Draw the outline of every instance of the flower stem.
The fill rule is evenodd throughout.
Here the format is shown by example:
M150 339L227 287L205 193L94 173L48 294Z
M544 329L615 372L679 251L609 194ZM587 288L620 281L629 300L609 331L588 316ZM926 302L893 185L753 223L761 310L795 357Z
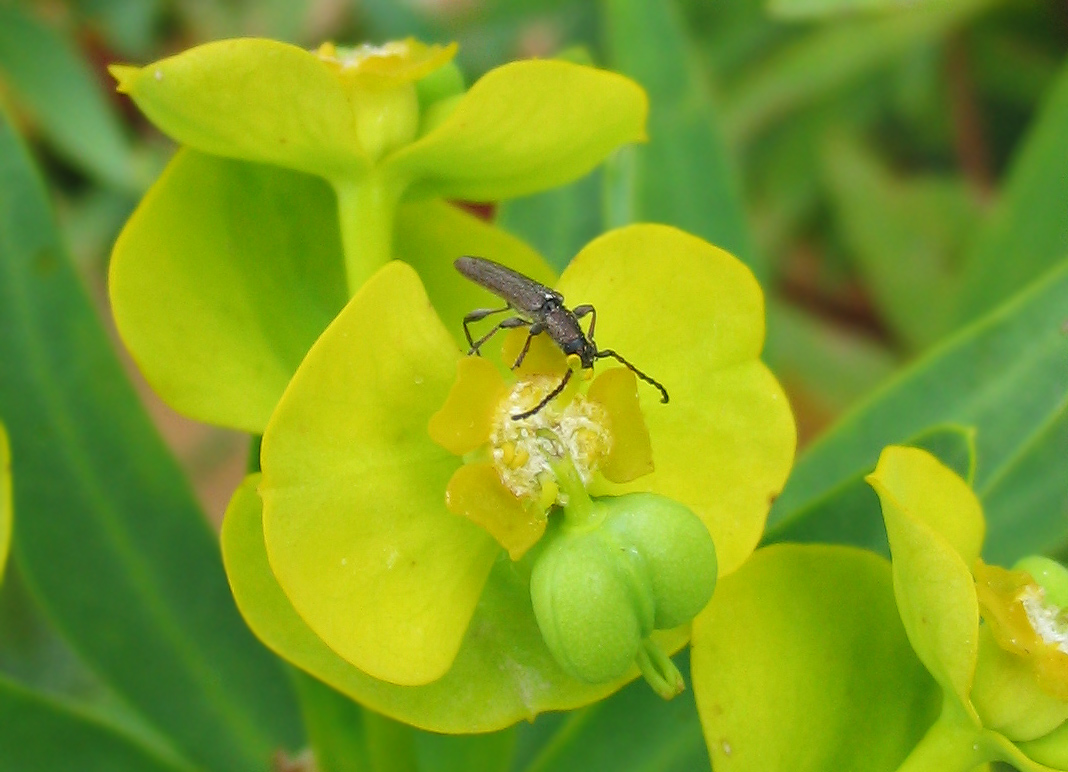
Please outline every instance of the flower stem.
M372 171L356 179L333 182L338 200L340 227L349 295L354 295L368 278L392 258L392 239L397 205L404 186L394 179L385 177Z
M636 658L636 663L645 679L659 696L666 700L674 698L685 689L684 679L674 663L658 644L650 638L646 638L642 642Z
M955 709L948 699L940 716L895 772L969 772L984 763L993 759L998 754L992 754L984 736L984 730L967 719L959 709Z

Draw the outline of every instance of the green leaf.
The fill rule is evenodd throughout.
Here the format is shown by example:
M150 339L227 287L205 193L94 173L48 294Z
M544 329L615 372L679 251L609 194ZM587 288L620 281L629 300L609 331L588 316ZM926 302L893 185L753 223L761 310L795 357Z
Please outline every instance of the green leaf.
M666 703L652 691L646 683L640 681L629 685L615 695L580 710L566 714L558 721L539 720L529 734L539 731L539 724L544 721L553 733L521 764L512 768L526 772L584 772L588 770L609 770L623 772L709 772L710 764L691 688ZM675 657L681 673L689 673L688 658L684 652Z
M696 57L673 3L660 0L608 0L603 4L610 62L612 67L638 80L649 92L652 106L649 118L649 144L634 151L636 168L632 220L668 223L687 230L739 256L761 277L767 272L751 238L729 150L723 138L720 106L713 101L706 83L701 79Z
M763 357L775 373L794 394L801 393L807 403L824 410L830 415L837 415L888 378L897 368L898 362L893 353L876 341L854 331L824 320L798 307L771 297L767 304L767 337Z
M421 772L507 772L515 741L515 729L476 735L445 735L421 731L376 714L306 673L293 668L291 673L298 692L317 768L321 772L397 772L404 769L417 769Z
M300 735L291 695L274 661L254 642L234 610L213 537L185 482L139 405L138 397L126 380L91 305L60 246L42 185L9 125L0 118L0 362L0 408L10 431L19 523L13 550L34 594L65 637L100 677L196 763L217 771L260 766L275 748L299 743Z
M505 772L509 769L515 745L515 728L510 728L496 732L476 735L444 735L427 732L414 732L420 772L468 772L473 769L482 772Z
M841 482L765 537L765 543L789 542L849 544L862 545L875 552L889 556L884 523L877 498L865 479L865 475L874 470L874 465ZM954 425L933 426L901 444L925 449L966 479L972 480L976 463L975 432L970 428Z
M489 72L473 85L441 124L385 161L386 167L414 179L412 196L435 196L476 201L490 201L520 196L568 182L587 174L619 145L644 140L648 104L645 94L635 82L615 73L559 60L510 62Z
M974 487L981 500L1025 505L1011 510L1006 506L987 507L988 538L984 554L1009 563L1026 554L1047 551L1068 536L1068 523L1058 513L1063 511L1068 478L1054 471L1055 442L1063 435L1068 403L1064 385L1068 380L1068 337L1063 328L1068 300L1068 266L1055 271L1002 308L944 342L870 397L808 448L796 464L788 484L772 509L766 539L776 541L790 528L799 526L806 513L848 480L873 467L883 446L903 443L929 427L946 424L974 427L977 458ZM1025 486L1041 482L1040 496ZM878 546L867 539L856 542L864 546ZM1053 502L1059 509L1046 509Z
M317 679L299 670L291 669L290 673L300 704L311 747L314 754L316 767L319 772L359 772L372 769L368 754L366 733L363 722L365 711L361 706Z
M888 772L901 763L937 715L941 694L910 648L895 605L889 564L883 559L854 548L817 545L778 545L758 550L747 564L720 583L709 607L695 620L692 648L694 692L715 770L722 772L824 772L831 770Z
M12 492L11 469L10 446L7 434L2 423L0 423L0 584L3 581L7 559L10 549L13 513L12 508Z
M768 0L767 7L771 16L786 20L797 20L820 19L837 15L898 11L903 12L916 6L910 0Z
M928 44L956 29L987 8L993 0L954 0L917 6L885 18L866 19L818 26L798 40L780 49L735 84L725 96L726 131L730 138L746 142L795 111L815 103L884 67L911 49Z
M980 219L979 203L963 180L933 177L895 180L876 155L851 136L837 136L825 144L824 165L835 212L847 244L868 289L887 322L910 349L921 349L937 340L951 328L958 279L956 270L962 246Z
M11 4L0 4L0 79L10 84L21 106L27 108L48 140L58 152L87 173L105 184L132 190L140 189L142 184L132 163L131 149L115 110L106 98L104 88L71 42L56 31Z
M981 495L988 523L999 525L996 537L989 539L983 555L989 562L1000 565L1010 565L1022 556L1039 552L1048 552L1054 544L1062 544L1068 536L1068 499L1065 495L1064 470L1064 450L1068 445L1068 410L1063 405L1020 448L1010 464L983 488ZM1021 527L1021 513L1027 513L1027 527ZM1035 538L1035 534L1043 534L1041 541Z
M116 727L108 724L89 714L19 686L0 676L0 752L5 772L35 772L75 768L81 772L194 772L195 768L184 762L162 756Z
M1065 66L1051 89L1041 110L1015 157L996 210L977 234L967 257L958 321L967 322L980 316L1064 260L1068 252L1068 228L1064 227L1064 212L1068 204L1068 155L1064 151L1064 138L1068 129L1068 66Z

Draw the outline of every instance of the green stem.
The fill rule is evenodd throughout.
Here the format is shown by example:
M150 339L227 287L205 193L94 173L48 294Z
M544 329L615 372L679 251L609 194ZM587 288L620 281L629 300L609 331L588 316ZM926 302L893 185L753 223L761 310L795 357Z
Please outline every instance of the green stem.
M959 709L954 709L947 697L947 703L938 719L895 772L969 772L978 766L993 759L996 754L991 753L983 729L967 719Z
M418 768L415 745L415 729L408 725L401 723L370 710L364 710L364 725L368 751L372 769L376 772L417 772Z
M354 295L369 278L392 258L392 239L397 205L404 186L398 181L372 171L356 180L334 181L338 200L340 227L349 295Z
M366 772L370 767L369 752L365 735L366 709L309 675L295 668L289 668L290 675L297 694L308 738L315 760L315 769L319 772Z
M642 642L636 658L636 662L642 675L656 693L665 700L672 699L685 689L685 683L683 677L674 663L658 644L650 638L646 638Z
M599 523L603 516L594 505L578 472L570 456L565 450L562 456L550 462L557 484L567 503L562 507L568 528L583 529L592 527ZM559 445L563 445L552 431L546 429L542 429L537 432L541 436L547 436Z

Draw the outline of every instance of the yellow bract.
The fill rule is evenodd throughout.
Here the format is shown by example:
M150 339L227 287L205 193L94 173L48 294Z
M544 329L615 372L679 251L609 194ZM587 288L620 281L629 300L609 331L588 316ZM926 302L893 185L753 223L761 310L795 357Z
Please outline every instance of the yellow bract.
M540 539L546 527L548 508L562 502L553 469L555 459L566 453L578 469L586 485L599 473L612 483L626 483L653 471L651 444L639 404L635 376L623 367L603 371L582 395L583 378L572 377L567 388L534 415L517 421L513 417L533 408L558 385L568 367L577 368L545 334L531 339L528 352L515 374L518 379L510 386L490 360L472 356L458 362L457 378L443 406L429 419L429 437L451 453L475 456L455 473L447 486L446 503L452 513L468 518L486 530L517 560ZM524 331L505 339L503 361L514 362L527 336Z
M400 41L390 41L381 45L363 44L352 47L339 47L332 42L323 43L317 51L318 56L328 63L335 66L342 77L358 77L366 79L366 85L373 86L376 79L390 83L413 82L429 74L452 59L458 47L455 42L446 46L425 44L410 37Z

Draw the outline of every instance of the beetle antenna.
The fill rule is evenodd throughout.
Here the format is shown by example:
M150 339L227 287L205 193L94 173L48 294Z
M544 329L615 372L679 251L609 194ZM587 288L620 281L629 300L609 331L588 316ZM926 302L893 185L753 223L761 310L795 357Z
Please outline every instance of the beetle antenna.
M573 372L569 367L560 383L533 408L525 412L511 416L512 420L520 420L528 418L534 415L546 406L550 401L561 393L569 381Z
M634 373L637 377L658 389L662 395L661 402L665 404L669 402L669 396L667 391L664 386L654 379L641 371L631 363L614 351L609 349L597 350L595 355L597 358L612 357L621 363Z

